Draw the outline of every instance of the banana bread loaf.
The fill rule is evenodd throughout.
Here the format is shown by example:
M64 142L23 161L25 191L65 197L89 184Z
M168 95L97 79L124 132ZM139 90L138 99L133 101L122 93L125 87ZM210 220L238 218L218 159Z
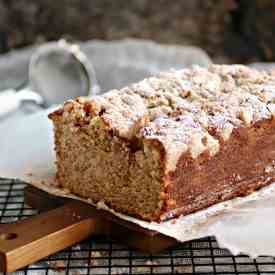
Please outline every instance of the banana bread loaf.
M113 90L101 96L96 96L88 99L80 98L65 102L63 107L49 115L54 124L56 154L57 158L57 181L63 187L80 196L89 198L94 202L103 201L115 210L147 220L162 220L182 214L187 214L231 198L248 194L272 182L275 174L275 76L270 72L262 72L240 65L212 65L207 68L196 67L162 73L120 90Z

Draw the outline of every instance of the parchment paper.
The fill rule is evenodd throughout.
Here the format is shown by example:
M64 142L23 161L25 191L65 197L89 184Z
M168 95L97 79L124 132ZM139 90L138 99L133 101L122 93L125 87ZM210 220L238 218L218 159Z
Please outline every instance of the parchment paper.
M254 257L261 255L268 255L275 256L275 221L273 217L275 212L275 183L245 198L239 198L219 204L197 213L159 224L146 222L117 213L114 214L150 229L157 230L180 241L185 241L211 235L216 236L220 246L230 249L233 254L244 253ZM52 179L55 172L52 131L51 123L47 118L48 110L29 115L21 110L12 116L0 122L0 177L19 178L33 184L38 187L56 195L74 197L65 190L57 189ZM111 87L118 88L133 81L141 79L149 74L172 67L188 66L194 64L208 65L211 61L205 53L198 48L170 47L161 46L147 41L125 40L124 41L110 42L106 43L101 41L87 42L81 45L85 52L89 55L95 66L100 85L106 90ZM4 88L19 85L26 77L28 59L33 49L27 49L0 58L0 85ZM97 207L106 207L102 201Z

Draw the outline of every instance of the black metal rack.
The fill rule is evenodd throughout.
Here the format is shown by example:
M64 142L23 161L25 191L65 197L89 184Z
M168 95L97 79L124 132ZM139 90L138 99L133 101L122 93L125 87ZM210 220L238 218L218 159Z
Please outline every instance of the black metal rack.
M83 274L245 274L249 275L256 274L260 275L269 274L275 274L275 259L272 257L259 257L256 261L244 256L233 256L226 250L218 248L217 244L214 238L210 237L182 244L167 250L160 254L144 254L107 239L103 238L92 238L25 268L12 274L20 275L25 274L31 275L38 274L70 274L74 275ZM15 180L0 179L0 223L6 223L31 216L37 213L34 209L27 207L24 203L23 191L25 183Z

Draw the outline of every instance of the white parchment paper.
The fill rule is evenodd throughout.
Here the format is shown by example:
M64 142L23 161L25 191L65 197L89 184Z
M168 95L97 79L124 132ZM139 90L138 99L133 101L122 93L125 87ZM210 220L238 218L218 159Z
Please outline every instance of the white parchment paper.
M183 242L189 240L211 235L216 237L220 246L227 248L234 254L244 253L254 257L261 255L268 255L275 256L275 221L274 217L275 209L275 183L267 187L244 198L239 198L219 204L193 214L159 224L146 222L109 210L123 219L129 220L146 228L156 230L164 234ZM0 173L1 177L14 178L19 178L31 183L44 190L56 195L73 197L79 199L78 197L68 194L66 190L61 190L55 187L54 181L52 179L55 172L54 160L52 126L47 117L48 111L41 111L35 114L13 120L9 120L0 124L1 141L0 144ZM99 207L105 207L104 203L99 203Z

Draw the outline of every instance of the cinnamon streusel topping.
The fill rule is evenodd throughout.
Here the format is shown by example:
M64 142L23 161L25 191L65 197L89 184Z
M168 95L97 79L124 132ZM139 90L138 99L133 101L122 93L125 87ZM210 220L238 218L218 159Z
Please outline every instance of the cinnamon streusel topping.
M108 127L121 137L131 140L135 137L145 140L158 139L163 145L166 152L166 164L168 169L173 169L182 153L189 153L194 158L206 151L212 156L218 152L221 142L227 142L234 128L243 127L249 127L259 120L272 118L275 114L275 76L267 72L260 72L241 65L212 65L208 68L196 67L176 71L172 70L147 79L120 90L113 90L101 96L96 96L89 99L80 99L66 103L63 109L63 115L74 113L74 119L87 123L94 123L94 117L100 117Z

